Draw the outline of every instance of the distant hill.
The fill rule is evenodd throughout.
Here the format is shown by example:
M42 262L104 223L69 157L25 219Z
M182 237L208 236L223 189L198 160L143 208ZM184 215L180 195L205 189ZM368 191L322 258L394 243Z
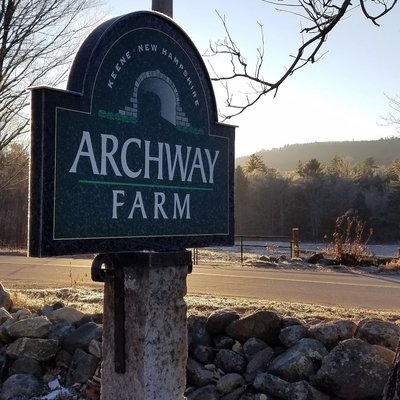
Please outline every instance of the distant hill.
M288 145L280 148L269 150L262 150L256 153L261 155L264 162L269 168L274 168L281 171L290 171L296 168L298 161L306 162L314 158L323 164L327 164L336 156L344 158L349 158L352 162L357 163L364 161L368 157L373 157L377 165L388 165L394 160L400 158L400 138L390 138L371 141L354 141L332 142L320 142L301 144ZM245 156L236 159L236 165L244 166L250 156Z

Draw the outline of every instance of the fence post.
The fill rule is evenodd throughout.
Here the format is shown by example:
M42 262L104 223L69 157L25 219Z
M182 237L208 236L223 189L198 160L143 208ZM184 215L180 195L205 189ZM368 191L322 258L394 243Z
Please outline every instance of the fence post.
M292 257L298 258L300 253L299 242L299 228L292 228L292 234L293 248Z
M243 236L240 236L240 247L241 251L240 249L241 253L241 267L243 264Z

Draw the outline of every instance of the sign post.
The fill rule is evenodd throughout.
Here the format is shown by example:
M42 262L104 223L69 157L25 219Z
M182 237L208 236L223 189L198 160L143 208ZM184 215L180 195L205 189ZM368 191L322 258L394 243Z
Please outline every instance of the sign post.
M32 124L29 235L28 251L30 256L38 257L88 253L99 253L92 264L92 278L105 283L104 322L104 354L102 399L183 399L187 348L186 339L186 308L183 298L186 291L186 276L191 268L191 255L185 248L234 244L233 221L234 127L218 123L214 93L204 62L188 37L171 19L155 12L137 12L107 21L93 31L79 49L69 75L67 91L44 87L32 88Z

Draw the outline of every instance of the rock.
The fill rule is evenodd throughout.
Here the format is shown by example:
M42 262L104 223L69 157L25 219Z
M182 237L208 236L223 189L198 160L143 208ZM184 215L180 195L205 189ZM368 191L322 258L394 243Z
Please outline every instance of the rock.
M9 336L18 338L22 337L39 338L45 338L47 335L52 325L48 318L43 316L38 316L38 317L23 319L16 322L10 326L6 327L6 331Z
M213 339L214 345L216 349L232 349L233 345L235 344L235 340L227 336L214 336Z
M280 315L272 311L259 311L248 316L232 322L226 329L227 334L231 337L243 343L250 337L255 337L264 341L268 344L274 344L277 340L281 327L281 319Z
M206 329L207 318L200 316L190 315L187 320L188 338L188 345L190 346L194 344L201 344L207 346L212 346L212 339L210 335Z
M17 320L23 320L32 317L32 313L29 309L23 308L19 309L16 312L12 313L13 318Z
M189 357L187 361L186 372L187 380L188 384L197 387L204 386L213 383L214 373L206 368L201 364L193 359Z
M240 386L243 386L245 382L242 376L242 375L235 373L231 373L225 375L218 380L216 387L218 391L222 394L227 394L231 392Z
M295 345L291 347L285 352L274 359L271 364L268 372L269 372L289 382L294 382L302 380L306 380L316 373L320 365L322 359L327 355L327 351L322 343L314 339L309 339L302 339Z
M67 378L67 384L71 385L75 383L85 383L92 378L96 370L100 360L93 356L78 348L74 353L70 369Z
M269 367L274 356L274 353L271 347L267 347L262 350L252 357L247 366L246 371L246 380L252 383L256 375L260 373L267 372L268 368Z
M337 345L340 341L352 338L356 330L356 324L349 320L342 320L325 323L321 323L313 326L309 328L308 333L308 337L318 340L322 343L329 349L331 349Z
M190 353L192 357L198 361L203 364L210 364L214 362L215 354L215 352L213 348L208 346L201 345L197 345L190 349Z
M7 320L13 317L11 315L5 308L0 308L0 325L4 323Z
M102 342L101 342L97 340L93 339L89 344L88 348L88 352L96 357L100 359L102 356Z
M244 355L235 352L231 350L226 349L222 349L217 352L215 359L215 365L226 373L244 373L247 365L247 361Z
M395 355L395 352L385 347L378 345L373 345L374 348L379 352L381 356L385 359L391 364L393 364L394 359Z
M265 342L260 339L252 337L253 338L249 338L244 344L243 347L243 351L246 356L249 360L256 354L268 346Z
M65 368L69 368L72 362L72 355L68 352L65 350L61 350L57 352L56 357L56 364L58 367Z
M0 282L0 308L3 308L9 312L12 306L12 301L9 293L5 290L3 285Z
M274 398L271 396L265 394L259 393L245 393L241 398L240 396L240 400L275 400L275 396Z
M304 326L300 325L291 325L293 326L288 326L282 329L279 334L279 339L282 344L287 347L290 347L297 343L300 340L307 337L307 330Z
M386 359L382 357L379 351L371 345L359 339L349 339L340 343L322 360L322 364L316 375L311 379L311 383L315 386L328 394L333 395L348 400L378 399L381 395L385 384L391 370L391 365Z
M83 325L82 325L65 338L61 343L62 347L68 351L72 353L78 348L88 350L89 343L93 340L101 340L103 330L101 326L93 322L89 322Z
M324 260L324 254L320 253L316 253L312 255L305 260L306 263L316 264Z
M72 325L74 324L78 324L79 322L85 315L84 313L71 307L61 307L63 308L58 308L53 311L48 317L50 321L54 324L56 324L62 322L66 322Z
M300 325L305 326L305 322L295 317L283 317L282 320L282 329L286 327L296 325Z
M202 387L194 391L187 396L187 400L220 400L220 395L217 390L215 386L216 385L209 385Z
M305 381L300 381L291 384L288 388L287 395L290 400L330 400L330 396L327 395L319 391L315 388Z
M238 388L227 394L222 396L220 399L221 400L240 400L240 399L242 395L245 391L245 388L243 387L238 387Z
M278 399L291 400L287 395L288 390L290 385L290 383L275 376L268 373L264 373L262 374L258 374L255 379L253 385L255 389L259 392L269 395L274 396Z
M43 386L36 377L28 374L16 374L9 377L4 383L0 393L0 400L27 400L31 399L35 396L39 395L43 390Z
M211 313L207 319L206 326L207 331L211 334L218 335L224 335L227 326L232 322L239 319L240 315L236 311L228 309L221 309L215 311Z
M22 357L14 361L10 368L9 373L10 377L11 375L20 374L27 374L32 375L39 379L41 378L42 374L42 369L41 365L38 361L31 358Z
M58 340L61 342L67 337L77 330L76 329L75 327L69 323L65 322L61 322L55 324L51 326L50 330L47 336L48 339L53 339Z
M46 316L48 317L54 310L52 306L48 305L44 305L41 310L40 313L42 316Z
M24 357L31 358L36 360L40 362L49 360L54 357L57 352L59 344L57 340L49 339L23 338L19 338L7 346L6 351L7 356L14 359Z
M5 343L9 343L14 340L7 332L8 328L13 324L17 322L17 320L13 318L8 318L0 327L0 338L1 342Z
M356 334L356 337L361 339L373 345L380 345L388 348L394 351L396 348L399 341L400 331L400 327L393 323L376 319L367 319L369 320L364 320L359 323Z
M0 352L0 377L3 377L7 376L7 372L8 364L9 364L7 356L3 353L5 352Z
M241 343L237 341L235 341L232 347L232 350L238 353L243 354L244 354L243 347Z

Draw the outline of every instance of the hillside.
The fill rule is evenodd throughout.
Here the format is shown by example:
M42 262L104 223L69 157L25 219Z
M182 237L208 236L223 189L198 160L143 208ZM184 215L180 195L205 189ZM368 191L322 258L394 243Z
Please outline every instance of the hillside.
M368 157L373 157L377 165L388 165L395 159L400 159L400 138L390 138L371 141L355 141L333 142L320 142L301 144L288 145L281 148L269 150L262 150L256 153L262 156L264 162L268 167L277 169L281 171L289 171L295 169L299 161L306 162L314 158L323 164L327 164L336 156L344 158L349 158L352 162L357 163L364 161ZM236 165L244 166L247 162L248 156L244 156L236 159Z

